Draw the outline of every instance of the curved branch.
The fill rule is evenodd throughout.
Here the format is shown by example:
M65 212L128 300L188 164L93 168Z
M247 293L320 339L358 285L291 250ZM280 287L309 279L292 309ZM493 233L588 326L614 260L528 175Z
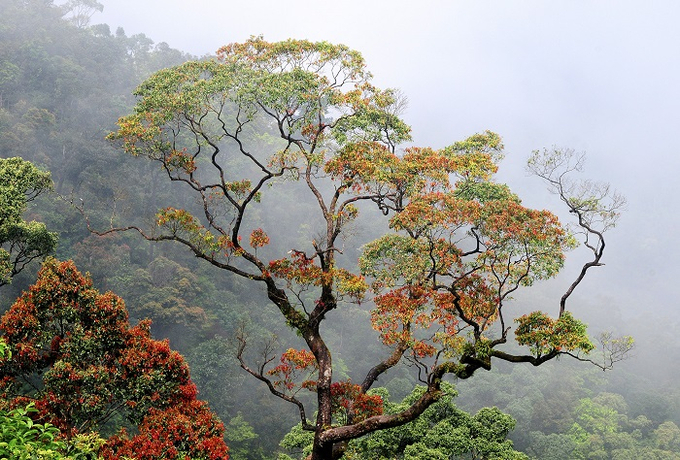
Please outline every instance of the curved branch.
M242 331L238 333L237 338L239 344L236 356L240 364L240 367L257 379L265 383L272 394L284 400L297 406L303 430L314 431L314 426L308 423L305 408L302 402L293 396L287 395L277 390L272 381L263 375L264 367L274 359L274 357L265 357L264 362L260 365L258 370L254 370L248 366L243 358L243 353L246 347L246 340L245 335Z
M452 373L461 378L470 378L478 368L488 368L488 363L472 358L463 364L455 364L451 362L446 362L435 366L429 375L426 391L408 408L398 413L373 416L351 425L341 426L328 429L319 435L320 444L334 444L360 437L372 432L403 425L418 418L425 410L440 399L444 394L441 388L441 382L444 375Z
M386 359L370 369L361 385L361 389L364 393L369 390L382 374L396 365L401 359L405 352L409 347L405 342L401 342Z
M534 366L538 366L557 357L561 354L567 354L553 349L553 350L546 354L537 356L529 355L515 355L498 350L492 348L491 352L491 356L508 362L517 363L529 363Z
M599 184L588 181L574 182L569 179L568 174L582 171L585 160L585 154L576 154L573 150L553 148L552 150L534 151L528 162L527 168L533 174L547 182L550 188L567 206L570 213L577 216L577 224L585 238L584 244L593 254L593 259L583 265L579 274L560 299L559 318L565 313L567 300L585 277L589 269L595 267L603 265L601 261L605 247L604 232L616 224L621 210L625 207L626 201L624 197L615 191L611 191L608 184ZM588 241L593 236L598 243L592 244Z
M427 408L440 399L443 394L437 383L429 386L424 394L408 408L400 413L392 414L373 416L352 425L342 426L329 429L320 434L319 437L321 444L333 444L344 441L357 438L378 430L400 426L414 420L422 414Z

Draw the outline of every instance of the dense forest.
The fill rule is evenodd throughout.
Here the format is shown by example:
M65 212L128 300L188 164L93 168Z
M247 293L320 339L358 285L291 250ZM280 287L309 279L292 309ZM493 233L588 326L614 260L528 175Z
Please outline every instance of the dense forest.
M30 169L33 181L42 181L39 193L32 184L19 191L26 199L11 212L0 209L0 240L9 252L12 239L5 227L20 221L40 223L40 255L54 255L42 267L38 261L17 265L0 285L0 307L5 314L0 328L13 350L2 357L2 377L24 375L23 385L3 386L2 425L0 449L36 409L16 409L34 398L39 409L69 407L69 413L41 420L47 433L54 427L66 441L54 442L55 458L75 458L78 451L114 459L127 454L139 458L160 458L158 448L166 458L225 458L216 438L224 437L231 460L302 459L311 453L314 431L304 431L295 405L272 396L263 378L260 382L242 368L246 362L262 364L272 355L304 347L303 334L283 322L264 292L245 279L215 268L192 252L169 241L149 241L136 232L105 232L113 226L153 227L159 209L181 208L201 213L205 201L168 180L166 170L141 155L125 155L126 132L118 120L138 110L141 98L150 97L173 75L156 72L189 63L182 71L212 72L213 56L194 57L140 34L128 36L123 29L89 22L91 14L102 6L95 1L71 1L59 7L50 0L0 0L0 159L2 207L10 208L19 165ZM344 458L370 459L680 459L680 395L676 383L679 369L652 364L658 355L672 356L680 344L670 331L646 331L643 324L630 331L622 317L594 310L587 318L594 330L617 330L657 337L656 342L639 346L610 372L566 356L535 366L495 361L491 371L477 370L474 377L449 375L442 384L446 395L428 407L416 421L354 439L343 447ZM333 374L355 382L385 356L388 349L371 326L369 305L347 302L323 332L333 348ZM117 341L115 368L127 370L103 386L119 385L116 397L126 409L99 408L97 402L69 401L69 387L50 366L56 362L75 367L87 358L104 366L110 354L96 355L87 339ZM256 217L263 227L303 222L275 235L251 233L251 246L256 254L269 254L253 235L282 248L301 248L318 223L307 220L312 211L302 198L302 189L290 186L264 202ZM416 358L383 374L364 402L379 398L385 415L398 414L423 397L427 390L418 379L422 366ZM189 446L150 446L144 454L134 450L155 427L182 418L163 411L187 407L186 435L199 444L209 438L214 444L194 453ZM41 305L37 298L62 295L47 282L56 277L96 313L78 310L42 317L38 332L17 327ZM361 245L384 234L388 224L377 222L388 207L372 210L359 208L376 219L355 222L338 258L340 267L357 263ZM21 361L21 342L34 333L53 354L46 362ZM516 295L526 312L539 308L551 292L530 289ZM111 329L78 327L104 311L116 311ZM49 328L56 324L68 324L83 335L64 344L62 334ZM50 390L51 399L43 407L35 395ZM185 158L178 154L175 167L189 171ZM149 364L121 358L147 354ZM281 366L299 363L300 355L290 356ZM278 270L292 266L302 271L303 257ZM350 138L359 128L348 125L343 135ZM255 141L266 146L273 141L263 134ZM314 396L300 393L299 400L309 405ZM395 122L389 132L398 136L403 128ZM206 427L200 434L189 430L188 425ZM333 417L360 418L354 411ZM265 345L243 348L245 335L249 343ZM301 304L307 293L302 288L298 293ZM373 122L371 111L361 123ZM73 363L60 356L65 349ZM52 186L44 185L49 172Z

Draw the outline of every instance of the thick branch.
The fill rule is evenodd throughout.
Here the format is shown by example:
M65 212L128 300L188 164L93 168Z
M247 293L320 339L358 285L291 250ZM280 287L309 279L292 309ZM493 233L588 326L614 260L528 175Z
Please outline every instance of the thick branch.
M443 395L438 383L429 386L426 392L415 402L407 409L399 413L395 414L382 415L370 417L358 423L351 425L332 428L323 432L319 437L322 444L332 444L360 437L375 431L399 426L403 425L419 417L427 408L438 400Z
M553 359L563 353L556 350L553 350L546 354L538 356L528 355L515 355L494 349L491 352L491 356L508 362L517 363L529 363L534 366L538 366Z
M394 349L390 356L372 368L367 374L361 385L362 392L367 392L383 373L395 366L400 360L409 347L406 343L402 342Z

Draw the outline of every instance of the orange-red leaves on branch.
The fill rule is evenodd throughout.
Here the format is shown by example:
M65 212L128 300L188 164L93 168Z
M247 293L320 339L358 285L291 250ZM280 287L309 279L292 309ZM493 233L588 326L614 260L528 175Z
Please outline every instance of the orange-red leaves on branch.
M328 161L324 167L326 173L339 180L347 186L351 187L354 192L363 192L380 183L390 184L395 182L394 171L398 159L385 145L375 142L361 142L354 144L349 144Z
M314 263L315 258L308 258L304 252L298 251L292 251L290 258L275 260L269 263L270 272L277 277L299 285L306 286L312 285L317 286L330 281L328 274L323 272L322 268Z
M383 401L381 396L377 395L370 395L361 391L361 387L348 380L331 384L331 396L334 416L342 423L346 423L350 415L354 423L362 421L369 417L376 415L382 415L383 411Z
M138 434L131 437L124 431L108 440L101 454L105 460L117 460L125 458L134 458L138 460L154 460L158 459L181 460L188 458L199 458L209 460L228 460L228 450L223 440L224 426L207 407L205 403L194 400L183 406L176 406L163 410L152 408L138 428Z
M291 251L290 258L275 260L269 262L269 271L273 276L286 280L289 289L296 291L303 290L311 286L333 286L337 292L336 300L348 300L360 303L369 287L363 276L354 274L345 269L332 267L325 270L315 263L316 258L310 258L300 251Z
M180 150L171 150L163 162L169 167L170 170L180 170L188 174L193 173L197 168L193 157L187 151L185 147L184 149Z
M421 338L418 332L429 329L433 318L431 309L432 291L419 286L407 286L389 291L375 298L376 307L371 312L372 325L380 334L382 340L386 345L403 344L408 344L416 355L420 357L431 356L437 351L430 342Z
M79 273L72 261L60 263L53 259L47 259L39 272L37 282L28 289L3 316L0 322L0 329L10 347L15 349L12 360L4 363L1 371L6 375L30 374L54 363L59 355L53 354L53 343L59 342L58 352L72 352L69 342L72 338L86 340L93 344L105 340L113 345L123 344L128 317L124 302L112 293L100 294L93 288L91 280Z
M267 234L261 228L257 228L251 232L250 236L249 243L252 248L258 248L263 247L269 244L270 240Z
M282 354L279 365L268 371L268 375L278 378L274 382L275 386L287 391L292 392L297 386L310 389L316 384L307 378L299 382L302 373L309 377L318 370L318 364L313 354L307 350L296 350L291 348Z
M124 151L135 156L142 154L146 154L149 150L155 150L159 145L159 139L162 131L158 124L163 121L159 119L158 113L153 113L147 112L120 118L117 123L119 128L117 132L108 134L107 139L114 141L121 141Z

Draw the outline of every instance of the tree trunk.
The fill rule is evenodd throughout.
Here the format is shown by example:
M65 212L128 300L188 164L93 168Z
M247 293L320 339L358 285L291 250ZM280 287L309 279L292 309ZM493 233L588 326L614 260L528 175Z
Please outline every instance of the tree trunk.
M333 460L333 444L323 445L318 442L318 433L314 441L312 455L308 458L311 460Z

